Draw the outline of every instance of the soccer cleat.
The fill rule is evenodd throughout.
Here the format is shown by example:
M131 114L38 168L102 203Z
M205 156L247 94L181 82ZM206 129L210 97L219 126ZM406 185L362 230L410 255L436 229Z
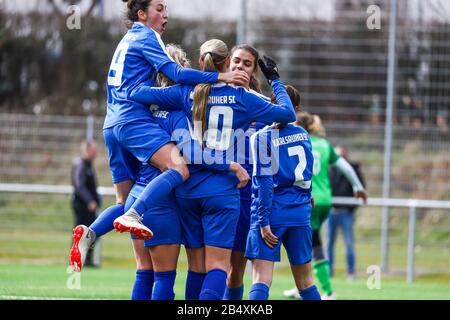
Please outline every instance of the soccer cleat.
M81 272L81 270L85 261L88 251L93 244L95 240L95 235L93 231L92 233L87 226L81 225L77 225L73 230L73 245L70 252L70 260L72 267L75 272Z
M292 288L294 289L284 290L283 293L284 296L289 298L300 299L300 295L298 289L296 288Z
M322 300L336 300L336 296L335 292L333 292L329 295L326 295L326 294L321 297Z
M150 240L153 236L153 232L145 226L142 222L142 218L135 210L131 209L128 212L114 220L113 225L117 232L130 232L134 236L141 240Z

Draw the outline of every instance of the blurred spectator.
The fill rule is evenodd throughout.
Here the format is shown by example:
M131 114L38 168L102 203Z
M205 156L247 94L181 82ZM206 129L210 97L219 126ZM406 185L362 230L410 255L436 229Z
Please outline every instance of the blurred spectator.
M333 205L328 221L328 240L327 247L331 275L333 275L334 269L334 247L338 228L342 228L346 249L347 275L349 279L355 279L355 261L354 238L353 228L355 219L354 214L357 206L347 205ZM330 178L333 197L354 197L354 192L352 186L341 172L332 167L330 171ZM365 183L358 164L354 163L349 160L347 151L342 146L337 146L335 149L337 153L350 163L351 166L353 167L365 188Z
M375 125L379 125L381 123L382 111L380 99L379 95L376 94L371 97L370 114L371 112L370 120L371 124Z
M440 132L443 133L448 133L447 113L445 110L444 110L439 110L436 116L436 124L438 127Z
M88 226L92 224L96 217L96 212L100 205L100 196L97 192L97 182L95 172L92 164L97 156L97 147L94 141L82 141L80 148L80 156L76 157L73 161L71 173L71 179L74 190L72 196L72 204L75 220L75 226L80 225L84 225ZM92 258L92 248L87 253L85 266L93 266Z
M410 125L415 129L420 129L423 127L425 118L424 105L420 99L413 99L412 101L410 114L411 112L411 123Z

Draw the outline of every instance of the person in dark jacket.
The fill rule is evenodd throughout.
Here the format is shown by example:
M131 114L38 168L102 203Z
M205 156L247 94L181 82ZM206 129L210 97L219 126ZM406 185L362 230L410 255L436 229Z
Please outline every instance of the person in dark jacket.
M352 205L333 205L328 222L328 245L327 249L331 275L333 275L334 267L334 247L338 228L341 228L343 233L346 249L347 273L347 278L353 280L355 277L355 260L354 237L353 229L355 218L355 212L358 206ZM330 177L333 197L353 197L354 191L351 185L343 174L333 168L330 170ZM365 182L360 169L360 165L349 161L347 151L341 146L336 147L336 152L349 162L355 171L365 188Z
M75 220L75 226L80 225L91 225L94 221L96 217L96 212L100 205L100 196L97 192L97 184L96 175L92 164L97 156L97 147L94 141L82 141L80 148L80 155L73 160L71 172L71 180L73 188L74 188L71 201ZM92 249L90 249L86 257L86 266L93 265L92 260Z

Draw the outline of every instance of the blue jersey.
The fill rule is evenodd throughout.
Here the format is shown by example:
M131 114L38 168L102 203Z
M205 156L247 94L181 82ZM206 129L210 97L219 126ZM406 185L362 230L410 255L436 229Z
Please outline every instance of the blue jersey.
M161 111L156 108L152 109L152 114L157 123L170 135L174 132L179 129L183 129L187 128L187 124L186 115L182 112L175 112ZM138 174L138 177L132 190L130 193L133 197L138 198L141 193L148 183L149 183L159 175L161 174L161 171L157 168L147 163L143 162L140 166ZM177 142L176 138L171 140L175 143L183 143L183 137L180 137Z
M190 132L190 126L189 121L185 113L181 111L168 111L157 108L152 108L152 114L157 124L169 134L174 142L183 154L188 164L189 170L191 175L202 170L209 170L219 172L229 172L229 164L213 164L209 165L205 163L203 158L201 158L202 149L198 142L192 139ZM134 187L135 194L131 195L135 197L139 195L148 183L162 173L158 169L147 163L141 163L136 184L140 187Z
M108 75L107 88L108 101L107 102L107 112L104 127L110 127L121 122L125 122L139 118L152 117L149 109L144 105L131 100L129 96L133 89L143 83L150 85L154 85L156 73L166 64L172 62L158 33L141 23L134 23L132 27L123 38L119 44L114 54Z
M150 86L154 85L157 72L162 71L175 82L190 84L195 84L204 82L209 83L217 83L218 73L204 73L190 69L183 69L176 64L168 54L159 34L152 29L139 22L135 22L132 27L123 38L119 44L114 54L108 74L107 85L107 114L105 119L104 128L108 128L118 124L152 116L146 106L130 99L130 94L138 85L145 84Z
M307 132L301 127L290 124L280 130L268 127L256 133L251 139L254 166L252 186L253 196L251 214L251 228L257 228L269 225L274 226L306 226L310 224L311 201L311 184L314 160L310 138Z
M237 162L242 165L243 168L247 170L249 176L252 176L253 168L253 161L251 156L250 139L253 134L265 127L265 125L261 123L253 122L245 133L244 138L244 146L239 145L236 151L237 153ZM240 200L246 200L251 201L251 183L248 183L244 188L240 189Z
M213 85L210 92L209 101L206 113L205 151L210 154L212 163L228 163L234 160L236 148L253 121L269 124L276 122L290 123L296 119L295 112L289 97L280 80L271 82L279 104L273 104L265 97L253 91L244 88L221 84ZM184 184L177 189L177 196L188 198L193 198L223 195L238 194L239 192L236 186L238 182L233 173L216 174L208 170L204 170L192 176ZM137 88L130 96L140 103L160 105L172 109L183 109L192 122L193 93L195 87L178 85L167 88L153 88L144 85ZM194 123L194 136L196 136L195 131L197 127Z

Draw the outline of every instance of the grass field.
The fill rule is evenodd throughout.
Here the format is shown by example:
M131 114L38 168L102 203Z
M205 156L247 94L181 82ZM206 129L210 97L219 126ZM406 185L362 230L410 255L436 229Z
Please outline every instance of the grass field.
M134 279L134 261L131 249L131 243L125 235L109 234L103 238L103 260L101 269L85 269L80 275L80 290L71 290L67 288L66 283L74 279L68 268L68 255L70 243L70 234L66 231L31 230L20 229L7 232L3 229L0 234L0 299L129 299ZM419 276L413 285L407 285L404 275L381 275L381 289L368 290L366 283L369 275L365 274L364 267L375 263L379 258L375 255L364 255L363 261L359 261L359 277L354 281L347 281L343 275L344 271L343 259L338 258L336 276L332 280L339 299L450 299L450 275L433 275ZM281 291L291 288L293 284L288 264L282 261L275 270L274 281L271 291L270 299L284 299ZM180 258L175 290L176 299L183 299L186 273L186 259L183 249ZM374 249L364 243L356 247L359 252L370 251ZM251 284L250 273L247 273L245 280L247 291ZM338 248L337 256L342 256L342 248Z

